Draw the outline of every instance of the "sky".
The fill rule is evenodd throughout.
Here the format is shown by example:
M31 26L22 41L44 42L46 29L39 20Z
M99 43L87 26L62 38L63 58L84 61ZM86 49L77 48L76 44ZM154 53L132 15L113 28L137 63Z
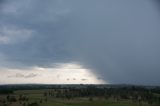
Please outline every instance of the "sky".
M158 0L0 0L0 77L0 84L42 83L45 84L125 84L148 85L160 85L160 28L160 5Z

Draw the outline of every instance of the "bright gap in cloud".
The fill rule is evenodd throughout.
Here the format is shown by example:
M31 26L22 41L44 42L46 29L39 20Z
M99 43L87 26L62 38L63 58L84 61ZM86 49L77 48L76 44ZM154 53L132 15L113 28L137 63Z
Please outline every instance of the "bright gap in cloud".
M0 80L0 84L105 84L106 82L99 76L95 74L88 69L82 67L81 65L73 63L64 63L62 64L58 64L54 67L50 68L38 67L34 67L30 69L26 70L28 69L23 70L21 69L4 69L0 71L0 76L1 74Z

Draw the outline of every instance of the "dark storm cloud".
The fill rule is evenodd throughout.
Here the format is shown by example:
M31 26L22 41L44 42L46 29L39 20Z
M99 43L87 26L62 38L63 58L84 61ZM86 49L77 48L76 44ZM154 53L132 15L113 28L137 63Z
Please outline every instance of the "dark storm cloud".
M63 27L65 23L65 15L68 10L60 6L64 5L57 1L48 1L46 2L42 1L38 1L37 5L37 1L33 1L29 0L27 2L23 1L16 2L10 3L8 3L7 7L10 8L14 7L15 10L6 9L3 14L1 22L1 26L7 26L14 25L17 27L29 29L34 30L35 32L31 39L21 43L22 44L17 43L10 45L0 45L0 49L1 48L4 55L5 53L10 61L19 62L26 65L48 65L49 63L56 62L61 59L65 60L65 58L70 54L67 54L67 52L64 47L65 43L65 38L64 34L65 34L63 31L65 26Z
M5 0L0 0L0 6L3 2L4 3Z
M159 11L153 1L147 0L114 0L87 0L70 0L66 1L60 0L49 0L45 1L41 0L29 0L27 1L17 0L4 4L3 8L9 7L8 9L4 9L1 12L2 16L0 18L0 27L6 26L8 28L9 25L15 26L20 29L27 29L27 31L34 32L32 36L21 42L22 38L15 43L0 44L0 54L4 55L5 57L4 61L10 62L9 67L12 62L19 64L22 64L27 67L34 66L42 66L46 67L54 63L61 62L79 61L84 67L89 68L102 75L102 78L112 83L121 83L144 84L153 84L160 85L160 77L159 79L160 71L160 42L159 44L160 36L160 20ZM2 37L0 41L5 42L8 37ZM16 40L12 38L11 40Z
M1 9L5 0L0 0L0 9Z

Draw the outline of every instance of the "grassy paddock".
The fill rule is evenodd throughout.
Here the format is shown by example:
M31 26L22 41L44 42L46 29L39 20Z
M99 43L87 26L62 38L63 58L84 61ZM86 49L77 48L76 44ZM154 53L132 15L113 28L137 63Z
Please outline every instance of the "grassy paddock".
M44 89L46 90L20 90L16 91L12 94L9 95L10 97L14 96L17 100L17 101L11 103L6 101L5 100L5 105L4 103L0 103L0 106L29 106L28 104L34 103L34 102L38 104L38 105L35 104L30 106L152 106L145 102L141 102L139 103L129 100L125 100L119 99L121 100L116 100L113 98L109 98L105 99L104 97L77 97L70 99L63 98L59 98L48 96L44 96L44 92L48 92L51 90L47 89ZM28 100L23 101L19 101L19 99L18 99L20 96L28 98ZM8 95L4 95L0 95L0 99L1 101L7 98ZM152 104L153 106L155 105L153 104Z

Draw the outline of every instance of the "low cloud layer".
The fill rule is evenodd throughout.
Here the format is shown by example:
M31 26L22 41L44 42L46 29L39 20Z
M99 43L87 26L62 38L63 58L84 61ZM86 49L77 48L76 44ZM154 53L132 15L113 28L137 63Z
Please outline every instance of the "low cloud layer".
M88 69L83 68L81 65L73 63L65 63L67 64L62 64L58 67L42 68L44 67L33 67L29 69L23 69L25 70L17 69L4 69L0 71L0 76L1 74L0 80L0 84L36 84L34 83L39 84L99 84L110 83L108 82L107 82L102 79L98 79L96 75Z
M18 73L8 76L8 78L32 78L37 76L37 74L31 73L30 73L26 75L25 75L21 73Z
M103 79L112 83L121 83L153 85L160 85L160 55L159 57L160 51L160 35L160 11L156 1L144 0L125 0L121 1L117 0L99 0L101 1L93 0L83 0L79 1L71 0L45 0L47 1L39 0L17 0L11 1L7 0L0 3L0 54L1 59L0 62L0 67L3 68L26 69L37 66L45 68L55 66L56 63L77 62L84 67L93 71L94 73L101 74Z

